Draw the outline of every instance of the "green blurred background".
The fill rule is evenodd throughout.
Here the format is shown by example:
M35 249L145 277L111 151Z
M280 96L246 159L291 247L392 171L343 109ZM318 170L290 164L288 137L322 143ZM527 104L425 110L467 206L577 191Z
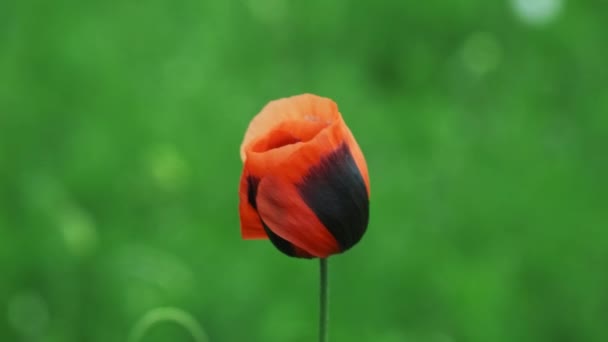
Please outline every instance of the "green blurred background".
M241 241L239 230L237 191L241 168L238 149L248 122L268 100L308 92L334 98L367 156L372 183L371 220L367 235L353 250L331 259L331 341L418 342L608 341L608 153L607 3L603 1L527 0L497 1L290 1L286 0L212 1L27 1L7 0L0 2L0 341L98 342L124 341L135 322L150 309L171 305L188 311L204 326L211 341L315 341L317 332L318 263L285 257L264 241ZM153 329L143 341L192 341L184 330L167 322Z

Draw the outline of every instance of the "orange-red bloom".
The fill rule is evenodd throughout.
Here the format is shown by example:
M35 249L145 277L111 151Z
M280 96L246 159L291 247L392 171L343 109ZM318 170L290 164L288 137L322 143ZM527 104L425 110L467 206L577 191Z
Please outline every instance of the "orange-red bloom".
M367 166L363 155L351 132L344 122L335 103L329 99L306 94L269 102L250 123L241 146L241 155L244 165L240 183L240 205L241 232L244 239L269 239L281 251L290 256L308 258L318 257L323 258L349 249L361 239L367 228L369 213L369 179Z

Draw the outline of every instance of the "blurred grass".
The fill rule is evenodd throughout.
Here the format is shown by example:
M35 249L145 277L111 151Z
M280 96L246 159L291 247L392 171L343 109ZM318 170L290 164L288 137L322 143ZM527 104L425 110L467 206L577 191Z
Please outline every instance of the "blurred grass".
M553 15L546 11L531 17L520 0L493 3L478 1L405 3L393 1L343 2L265 0L235 1L24 1L0 2L0 341L122 341L134 323L149 309L170 305L190 311L205 327L212 341L314 341L317 325L317 263L283 257L269 243L240 240L236 191L241 170L238 149L247 123L268 100L309 91L335 99L368 158L372 184L371 223L366 237L350 252L331 260L331 337L333 341L422 342L477 341L607 341L608 217L607 181L608 93L606 3L598 1L529 0L529 4L561 4ZM158 326L145 341L190 341L188 334L174 326Z

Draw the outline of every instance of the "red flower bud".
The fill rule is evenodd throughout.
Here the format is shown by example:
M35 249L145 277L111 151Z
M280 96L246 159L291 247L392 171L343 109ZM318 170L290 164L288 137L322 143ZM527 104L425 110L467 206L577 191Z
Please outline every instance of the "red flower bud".
M360 240L367 229L369 214L369 179L367 166L363 155L351 132L344 122L335 103L329 99L307 94L269 102L250 123L241 146L241 157L244 163L240 184L240 205L241 232L244 239L268 239L282 252L290 256L308 258L318 257L323 258L348 250Z

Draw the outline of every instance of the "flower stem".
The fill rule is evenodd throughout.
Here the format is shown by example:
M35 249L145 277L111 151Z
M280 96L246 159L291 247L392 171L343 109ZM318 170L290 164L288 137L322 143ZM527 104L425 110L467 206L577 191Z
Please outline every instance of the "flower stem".
M327 274L328 265L327 258L321 258L320 261L320 311L319 334L319 342L328 342L328 272Z

